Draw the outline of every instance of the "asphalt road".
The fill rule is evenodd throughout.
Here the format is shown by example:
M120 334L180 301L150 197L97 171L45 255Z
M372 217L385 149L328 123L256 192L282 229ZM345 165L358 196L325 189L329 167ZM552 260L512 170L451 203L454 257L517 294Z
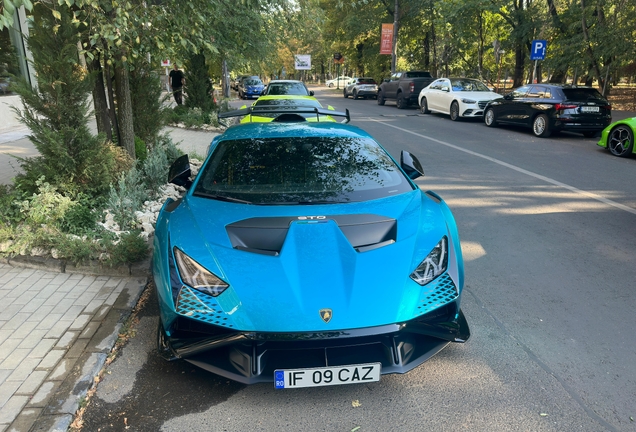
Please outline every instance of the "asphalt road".
M423 189L435 191L449 203L458 223L465 261L466 285L461 303L473 335L465 345L451 345L435 357L406 375L383 376L379 383L281 391L268 384L242 386L198 369L184 362L165 363L154 353L157 316L156 300L151 298L141 313L136 335L109 369L85 415L85 430L188 431L409 431L432 430L509 431L636 431L636 326L634 289L636 278L636 158L618 159L595 145L597 140L564 133L548 139L535 138L530 131L511 127L488 128L479 121L452 122L444 115L420 115L416 109L400 110L389 104L379 107L374 100L345 100L340 93L320 90L316 97L340 110L350 108L354 124L370 132L396 159L402 149L417 155L427 175L417 181Z

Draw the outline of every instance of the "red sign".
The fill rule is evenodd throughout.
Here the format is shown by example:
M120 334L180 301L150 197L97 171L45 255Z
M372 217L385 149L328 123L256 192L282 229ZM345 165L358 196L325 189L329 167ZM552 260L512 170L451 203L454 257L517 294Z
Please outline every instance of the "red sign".
M393 23L382 23L381 38L380 54L392 54L393 34Z

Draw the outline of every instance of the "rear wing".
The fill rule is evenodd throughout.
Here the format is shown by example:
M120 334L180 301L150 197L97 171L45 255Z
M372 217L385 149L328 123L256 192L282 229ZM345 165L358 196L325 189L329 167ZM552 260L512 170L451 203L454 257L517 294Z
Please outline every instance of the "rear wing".
M315 114L318 122L320 121L320 115L323 115L335 117L345 117L342 123L350 123L350 114L348 109L344 112L335 111L324 108L312 107L294 107L278 108L251 106L246 108L226 112L218 114L219 123L227 126L225 123L221 122L221 119L236 117L248 116L264 114L294 114L298 115L307 114Z

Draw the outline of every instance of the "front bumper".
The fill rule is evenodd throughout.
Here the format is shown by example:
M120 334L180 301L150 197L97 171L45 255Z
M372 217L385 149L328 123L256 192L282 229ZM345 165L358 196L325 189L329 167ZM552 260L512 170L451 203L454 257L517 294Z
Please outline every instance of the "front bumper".
M470 336L469 326L461 310L452 302L414 320L403 323L367 328L329 332L273 333L243 332L203 323L180 316L167 336L160 322L158 333L158 346L160 354L167 360L182 359L211 372L245 384L274 381L274 370L281 369L312 368L330 366L339 366L366 363L382 363L382 374L405 373L425 362L451 342L465 342Z

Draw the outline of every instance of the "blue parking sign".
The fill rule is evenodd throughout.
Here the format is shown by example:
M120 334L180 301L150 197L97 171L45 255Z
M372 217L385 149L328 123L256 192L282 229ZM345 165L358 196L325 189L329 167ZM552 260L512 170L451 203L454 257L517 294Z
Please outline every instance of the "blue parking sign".
M544 60L546 52L547 46L547 40L533 40L532 42L530 56L530 60Z

